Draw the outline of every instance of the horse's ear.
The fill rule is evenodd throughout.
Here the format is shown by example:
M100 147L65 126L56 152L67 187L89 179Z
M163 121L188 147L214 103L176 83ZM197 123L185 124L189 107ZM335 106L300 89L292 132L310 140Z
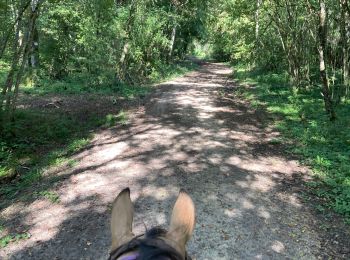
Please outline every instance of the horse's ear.
M171 218L170 223L169 232L167 233L167 237L176 243L176 244L183 254L185 251L185 246L188 241L191 237L194 229L195 223L195 207L193 202L189 195L183 190L181 190L176 201L173 209Z
M134 213L133 205L130 198L130 190L131 189L127 188L122 191L119 194L116 198L113 203L111 222L112 245L111 248L113 250L125 243L131 240L135 236L132 232L133 215Z

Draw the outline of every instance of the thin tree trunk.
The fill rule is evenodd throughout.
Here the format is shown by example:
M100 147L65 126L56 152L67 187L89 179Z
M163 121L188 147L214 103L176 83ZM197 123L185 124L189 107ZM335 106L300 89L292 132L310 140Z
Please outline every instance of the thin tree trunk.
M24 13L29 6L31 2L31 0L30 0L26 2L25 3L21 9L19 10L18 15L17 15L15 20L11 26L9 28L7 32L1 47L0 52L0 59L1 59L5 51L9 40L12 32L14 27L18 28L16 26L18 23L22 18Z
M0 104L0 109L2 112L3 108L3 103L4 99L6 99L5 108L5 112L6 114L9 110L11 99L11 94L15 73L17 69L20 57L20 54L22 50L23 46L21 43L22 42L20 38L22 23L22 18L23 12L22 12L17 20L16 28L15 37L13 44L13 56L11 66L4 85L2 90Z
M129 79L127 75L127 66L126 62L127 60L126 58L128 54L130 47L130 35L131 33L134 16L137 10L137 1L132 1L130 5L130 8L127 22L125 28L126 32L126 36L125 43L124 43L122 51L121 56L118 63L117 62L116 71L116 75L118 79L116 80L127 80L127 81L131 80L131 78Z
M39 65L39 35L38 30L36 25L33 32L33 40L30 52L30 56L29 63L32 69L36 69Z
M172 30L172 31L170 43L169 48L169 58L171 58L172 57L175 44L176 33L177 27L175 23Z
M120 60L119 62L121 66L124 64L126 56L128 53L130 46L129 42L126 42L123 47L123 49Z
M327 27L326 29L327 21L327 13L326 6L324 0L319 0L320 11L319 12L319 52L320 70L320 74L323 87L322 91L325 107L325 109L328 114L331 121L335 120L336 119L336 115L334 110L333 103L331 98L329 86L329 82L327 74L325 58L327 56L323 53L326 49L327 35Z
M259 21L260 17L260 9L262 2L262 0L257 0L256 6L255 17L255 33L256 43L260 42L259 41L259 35L260 25Z
M37 0L33 0L34 5L31 6L27 23L27 30L24 39L22 39L21 32L22 23L24 12L19 12L17 21L16 28L15 39L13 47L13 55L12 64L9 72L4 86L2 90L0 104L0 111L1 113L5 112L5 114L0 115L2 120L14 120L14 112L15 112L20 83L24 74L24 70L27 63L31 47L33 43L34 32L37 16L38 18L38 11L41 1ZM6 97L5 108L3 110L3 101Z
M33 44L34 35L36 26L36 21L38 17L38 10L40 6L41 2L42 1L36 0L32 0L31 11L28 23L27 35L26 36L24 44L23 42L24 48L23 54L22 56L21 65L18 71L15 84L14 87L14 96L13 94L10 110L11 108L9 116L11 121L15 120L14 119L14 114L16 107L19 89L19 86L21 82L24 73L24 69L29 56L29 54Z
M347 27L346 29L347 23L348 15L346 8L346 0L340 0L341 14L341 32L342 52L342 78L343 84L345 88L345 93L346 97L348 95L347 90L348 92L349 82L349 53L348 46L349 44L347 32Z

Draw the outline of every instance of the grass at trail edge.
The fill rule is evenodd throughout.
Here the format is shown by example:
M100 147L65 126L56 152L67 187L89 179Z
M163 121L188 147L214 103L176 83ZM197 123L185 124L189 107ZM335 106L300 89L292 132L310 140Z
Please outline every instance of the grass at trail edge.
M330 122L326 116L320 86L314 86L296 91L288 83L286 74L278 74L250 69L246 66L237 65L233 77L241 83L236 91L251 102L256 108L260 107L277 116L274 122L275 126L284 136L271 142L285 142L294 143L289 148L289 152L298 156L303 164L311 168L315 176L315 181L308 183L317 196L323 201L322 205L318 205L317 209L321 211L328 207L345 216L346 221L350 223L350 104L349 100L341 102L336 109L338 119L334 122Z

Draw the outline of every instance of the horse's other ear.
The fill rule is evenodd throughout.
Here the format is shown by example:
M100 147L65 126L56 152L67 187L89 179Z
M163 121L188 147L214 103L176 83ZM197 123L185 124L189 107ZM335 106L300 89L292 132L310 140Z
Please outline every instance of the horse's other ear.
M113 250L125 243L131 240L135 236L132 232L132 227L134 211L133 205L130 198L130 190L131 189L127 188L122 191L119 194L116 198L113 203L111 222L111 226L112 242L111 249Z
M191 237L194 229L195 223L195 207L193 202L189 195L183 190L181 190L176 201L173 209L171 218L170 223L169 231L167 234L168 238L175 242L176 246L180 249L181 253L184 254L186 249L185 248L186 244Z

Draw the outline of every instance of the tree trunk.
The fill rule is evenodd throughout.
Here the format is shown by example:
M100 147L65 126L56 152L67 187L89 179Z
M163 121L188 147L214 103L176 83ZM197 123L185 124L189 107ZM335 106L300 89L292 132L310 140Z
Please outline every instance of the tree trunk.
M342 53L342 78L343 84L345 88L345 92L346 96L348 95L349 79L349 52L348 45L349 45L347 29L347 23L349 16L347 12L346 3L347 0L340 0L341 14L341 33Z
M175 23L172 30L172 31L170 43L169 48L169 58L171 58L172 57L174 48L176 35L176 31L177 27Z
M1 113L5 112L5 114L1 114L1 120L14 120L14 112L15 112L20 83L24 74L25 67L28 62L29 55L33 42L36 20L38 16L38 11L41 1L37 0L33 0L31 8L29 12L28 19L26 23L27 25L25 36L22 40L21 31L23 16L25 12L19 12L17 21L16 28L15 39L13 47L13 55L12 64L9 72L4 86L2 90L0 104L0 111ZM3 110L3 103L4 98L6 99L5 108Z
M31 49L32 48L35 31L36 25L36 21L38 17L38 10L40 6L41 2L42 1L36 0L32 0L31 10L28 22L27 34L25 39L25 43L23 41L24 49L22 56L21 65L18 71L15 84L14 87L14 94L12 98L10 114L9 113L10 120L14 121L14 114L16 107L19 89L19 86L21 82L23 76L26 63L27 60Z
M122 51L121 56L116 66L116 75L117 81L128 81L132 80L132 79L128 77L127 66L127 58L126 60L130 47L130 40L132 28L132 24L134 19L135 14L137 10L137 1L132 1L130 5L129 16L128 14L128 19L125 26L126 36Z
M20 54L23 48L21 37L22 17L24 13L25 12L19 12L16 21L15 38L13 44L13 56L11 66L4 85L2 90L0 104L0 110L1 114L3 111L4 101L5 99L5 106L4 110L5 114L7 114L9 110L11 101L12 94L12 90L14 79L17 69L20 58ZM2 119L3 115L1 115Z
M328 114L331 121L335 120L336 116L333 104L330 93L328 76L327 75L326 64L325 60L326 56L324 53L326 49L327 37L327 13L326 6L324 0L319 0L320 11L319 12L319 29L318 33L319 37L319 52L320 70L320 74L323 87L322 91L325 107L325 109Z
M30 4L31 2L31 0L29 0L25 2L25 3L18 12L18 14L14 14L16 18L12 25L9 28L7 32L3 42L1 46L0 53L0 59L1 59L5 51L9 40L14 28L17 28L17 26L16 26L22 18L24 13ZM15 7L12 8L15 9Z
M30 55L29 64L32 69L36 69L39 65L39 35L37 27L35 26L33 33L33 40L30 52Z
M259 41L259 30L260 25L259 21L260 17L260 9L262 2L262 0L257 0L255 16L255 33L256 43L260 42Z

